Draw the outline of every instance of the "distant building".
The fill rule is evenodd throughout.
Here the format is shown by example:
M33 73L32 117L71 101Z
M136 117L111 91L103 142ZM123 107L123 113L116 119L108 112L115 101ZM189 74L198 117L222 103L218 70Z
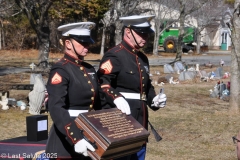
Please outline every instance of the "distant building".
M231 19L232 13L231 11L228 7L227 10L214 21L206 27L204 29L201 33L203 35L206 35L204 36L203 36L202 41L206 43L206 45L208 45L210 49L216 49L227 50L231 50L231 37L230 39L231 32L227 24L226 23L230 22L230 17Z

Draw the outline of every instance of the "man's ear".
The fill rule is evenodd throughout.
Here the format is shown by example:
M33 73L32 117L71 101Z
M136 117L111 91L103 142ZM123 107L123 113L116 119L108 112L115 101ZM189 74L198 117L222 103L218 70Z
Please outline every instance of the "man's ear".
M125 32L129 34L131 33L130 28L125 28Z
M69 51L72 47L72 44L70 40L66 39L68 40L65 40L64 44L65 42L65 46Z
M129 35L131 35L131 33L130 28L125 28L125 33L129 39Z

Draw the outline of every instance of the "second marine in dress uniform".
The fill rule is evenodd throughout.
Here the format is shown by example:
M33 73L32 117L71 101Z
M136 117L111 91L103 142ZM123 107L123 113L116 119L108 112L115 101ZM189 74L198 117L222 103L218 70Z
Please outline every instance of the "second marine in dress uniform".
M156 94L154 88L151 83L149 75L150 71L149 66L149 62L147 57L140 49L145 46L148 38L149 33L153 32L149 23L149 21L155 16L135 16L123 17L119 19L123 21L124 27L123 39L120 44L109 50L105 53L100 63L98 74L101 85L106 97L108 105L112 107L116 107L123 111L127 114L131 114L135 119L147 129L148 127L148 106L155 110L165 106L166 100L166 95L164 94L160 97ZM145 155L146 148L144 144L142 149L139 153L135 154L130 157L124 157L125 159L129 159L133 160L138 159L144 159Z

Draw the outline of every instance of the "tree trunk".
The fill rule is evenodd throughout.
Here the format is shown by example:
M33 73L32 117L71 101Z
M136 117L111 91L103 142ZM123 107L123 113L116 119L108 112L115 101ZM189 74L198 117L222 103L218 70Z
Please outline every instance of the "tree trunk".
M59 41L58 32L58 30L56 29L59 25L57 21L52 21L49 23L50 33L50 38L49 36L51 44L50 48L54 49L52 50L56 52L62 51L58 48L61 48Z
M2 50L2 28L0 26L0 50Z
M230 88L230 110L234 112L239 111L240 103L240 86L239 84L240 80L239 71L240 69L239 64L240 56L238 55L236 55L240 53L240 47L237 47L238 48L233 48L231 52L232 56L231 57L231 76L230 83L231 81ZM239 42L238 41L238 46L239 46Z
M106 27L103 27L102 40L101 44L101 48L100 55L103 56L104 54L104 50L105 46L104 48L105 44L106 31Z
M115 45L118 45L122 40L122 33L123 35L122 30L123 25L124 24L120 23L120 21L116 21L116 25L114 26L116 26L115 33Z
M235 11L233 15L233 21L232 19L233 24L232 31L232 42L231 61L231 75L230 94L230 111L237 112L235 111L239 111L240 103L240 71L240 47L239 43L240 37L240 26L239 9L240 0L236 0L234 5Z
M1 20L0 22L0 26L1 24L0 29L0 50L2 50L3 44L3 24Z
M200 53L200 49L201 37L199 30L199 28L197 28L197 35L196 33L197 39L197 43L196 41L197 45L196 47L195 50L196 48L196 53L199 54Z
M181 60L182 56L182 44L184 33L184 25L185 15L186 17L185 12L185 7L182 3L181 5L180 8L180 12L179 23L180 21L179 33L177 45L177 52L176 57L174 61L181 61L182 59Z
M38 45L39 43L39 49L38 62L39 62L38 66L41 67L48 67L48 59L50 47L50 37L49 22L48 11L51 6L53 2L52 0L43 0L41 1L41 5L40 7L39 2L28 0L23 1L21 0L15 0L16 4L22 9L28 18L30 24L35 31L37 35Z
M158 38L156 33L154 36L153 50L153 55L158 55Z
M2 33L2 49L5 49L5 34L3 30L2 29L1 35ZM2 27L3 29L3 25L2 23Z
M113 25L110 25L109 38L110 38L109 41L108 47L111 48L115 46L115 29L116 29L115 25L111 24Z
M159 41L160 34L159 33L159 28L155 27L154 39L153 48L153 55L158 55L158 51Z
M39 66L44 68L48 67L49 59L48 61L50 46L50 40L49 33L44 33L46 34L40 33L38 35L39 51L38 60L39 64L38 64Z
M160 32L160 27L161 23L158 17L155 19L155 26L154 27L155 31L154 35L153 48L153 55L158 55L158 48L159 44L158 40L159 42Z

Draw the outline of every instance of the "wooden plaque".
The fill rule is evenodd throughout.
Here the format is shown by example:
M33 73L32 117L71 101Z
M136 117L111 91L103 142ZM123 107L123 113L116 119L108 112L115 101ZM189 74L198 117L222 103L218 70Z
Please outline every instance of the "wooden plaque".
M79 129L83 130L84 135L96 148L95 152L88 151L89 156L94 160L107 160L124 156L132 154L138 152L143 144L147 141L147 139L150 134L143 126L130 115L123 114L121 111L116 108L107 109L79 114L75 121Z

